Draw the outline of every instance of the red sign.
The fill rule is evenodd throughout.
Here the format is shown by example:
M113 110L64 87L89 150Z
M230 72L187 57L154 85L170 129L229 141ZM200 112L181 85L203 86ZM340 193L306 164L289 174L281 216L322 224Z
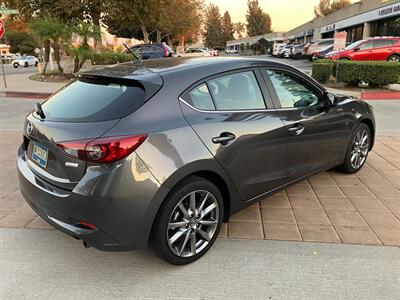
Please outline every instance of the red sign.
M4 38L3 37L5 33L5 29L4 22L1 18L0 20L0 38Z

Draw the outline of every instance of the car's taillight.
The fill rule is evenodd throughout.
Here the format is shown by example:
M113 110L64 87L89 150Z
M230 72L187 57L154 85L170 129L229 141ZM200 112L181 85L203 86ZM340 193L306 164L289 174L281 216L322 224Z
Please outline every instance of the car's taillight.
M127 156L139 147L147 137L147 134L140 134L142 135L107 137L95 139L60 142L56 144L63 152L72 157L86 161L101 163L111 163L122 159Z

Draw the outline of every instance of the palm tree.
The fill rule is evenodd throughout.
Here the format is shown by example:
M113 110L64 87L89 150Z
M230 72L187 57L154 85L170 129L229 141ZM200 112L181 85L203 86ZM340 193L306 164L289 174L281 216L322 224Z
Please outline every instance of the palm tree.
M89 45L88 41L92 38L95 41L101 40L101 34L100 27L91 23L87 21L81 21L71 27L69 31L71 34L75 34L80 40L79 46L74 46L70 44L67 47L67 51L74 56L74 72L78 72L80 70L87 59L91 58L93 52Z
M50 47L53 48L54 53L54 57L56 61L59 73L63 74L63 69L60 63L60 51L62 42L66 35L66 25L55 19L51 17L45 16L34 19L29 25L29 30L42 42L45 50L45 64L43 68L43 74L45 74L47 66L49 61L50 53Z

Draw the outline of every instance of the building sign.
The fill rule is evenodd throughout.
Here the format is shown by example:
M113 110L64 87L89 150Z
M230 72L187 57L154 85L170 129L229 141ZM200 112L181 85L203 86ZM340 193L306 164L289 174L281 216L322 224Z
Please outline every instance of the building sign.
M382 9L378 11L378 15L380 16L384 16L394 14L392 13L400 12L400 4L398 4L391 7Z
M313 35L314 33L314 29L310 29L306 31L306 36Z
M344 28L350 27L361 24L389 17L393 17L400 14L400 4L398 1L396 4L392 4L354 16L322 27L321 29L321 33L324 33Z
M342 31L340 32L336 32L334 36L334 42L333 51L338 51L344 49L346 46L347 33L346 31Z

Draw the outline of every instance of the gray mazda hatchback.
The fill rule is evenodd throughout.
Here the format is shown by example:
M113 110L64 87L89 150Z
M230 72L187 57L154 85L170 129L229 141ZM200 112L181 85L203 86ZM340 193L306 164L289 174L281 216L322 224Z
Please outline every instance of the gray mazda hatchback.
M330 93L310 77L290 66L263 59L235 58L170 58L172 59L121 64L80 73L74 81L40 104L26 118L22 144L18 151L17 163L21 191L29 205L45 220L59 230L97 249L115 251L135 249L149 245L163 259L172 264L184 264L192 262L204 255L213 244L223 222L227 222L231 214L287 186L318 172L336 167L346 173L354 173L361 169L374 143L375 123L371 106L357 99Z

